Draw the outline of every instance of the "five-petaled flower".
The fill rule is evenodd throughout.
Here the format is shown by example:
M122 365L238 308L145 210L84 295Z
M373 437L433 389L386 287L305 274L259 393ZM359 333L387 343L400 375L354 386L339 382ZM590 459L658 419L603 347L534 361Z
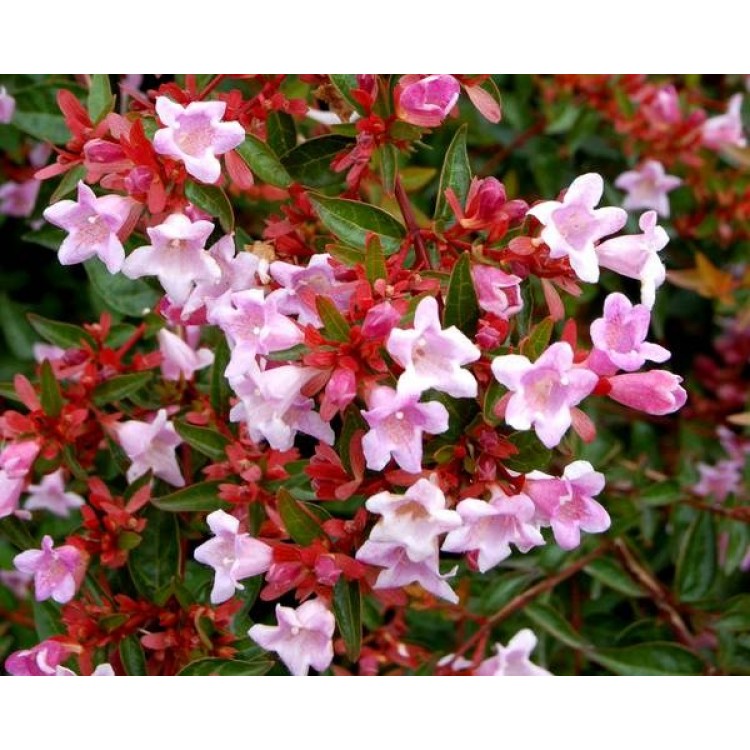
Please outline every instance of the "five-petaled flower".
M403 121L423 127L436 127L440 125L456 104L460 93L460 84L453 76L444 74L423 77L416 75L403 76L399 81L394 92L395 103L397 116Z
M40 550L28 550L16 555L13 561L16 568L23 573L34 574L35 596L38 601L44 601L50 598L61 604L69 602L74 596L82 582L86 567L86 555L75 546L67 545L55 548L52 537L44 535Z
M43 509L61 517L68 517L71 510L82 506L86 503L81 496L75 493L65 491L65 471L61 468L43 477L40 484L28 486L29 496L24 506L27 511Z
M478 676L551 676L548 671L530 662L530 655L537 643L537 636L529 629L524 629L515 634L506 647L499 643L495 645L496 655L483 661L473 673Z
M636 169L625 172L615 180L615 186L628 193L623 202L623 208L627 210L642 209L654 209L661 217L669 217L670 211L668 193L675 189L682 183L681 179L675 176L666 174L661 162L654 160L648 160Z

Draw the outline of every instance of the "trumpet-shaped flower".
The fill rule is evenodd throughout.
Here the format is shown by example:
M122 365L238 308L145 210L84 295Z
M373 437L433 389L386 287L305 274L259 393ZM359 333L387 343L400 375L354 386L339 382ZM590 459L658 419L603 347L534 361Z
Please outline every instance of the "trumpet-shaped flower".
M615 186L628 193L622 204L625 210L646 209L654 209L661 217L669 217L670 209L668 193L675 189L682 183L681 179L675 176L666 174L661 162L654 160L649 160L640 165L637 169L628 171L620 175L615 181Z
M34 576L35 596L37 601L43 601L50 598L59 603L66 603L72 599L82 582L86 566L86 556L76 547L69 545L54 548L52 538L48 535L44 535L41 550L28 550L15 556L13 562L17 570Z
M82 506L86 503L81 496L75 493L65 491L64 470L61 468L56 471L43 477L40 484L28 486L29 496L25 504L26 510L47 510L60 517L68 517L71 510Z

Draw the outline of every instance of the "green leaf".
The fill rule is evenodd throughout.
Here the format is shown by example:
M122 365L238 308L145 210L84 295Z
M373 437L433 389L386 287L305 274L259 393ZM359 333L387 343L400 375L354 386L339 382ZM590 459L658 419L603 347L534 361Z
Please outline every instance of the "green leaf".
M381 244L377 238L373 238L369 244L365 252L365 268L368 281L373 285L379 279L387 280L387 270L384 252Z
M363 249L367 247L368 236L373 234L379 237L385 252L390 255L398 249L405 235L405 229L393 216L382 209L359 201L326 197L316 193L310 193L309 197L322 223L335 235L346 244Z
M228 381L224 374L230 358L230 352L226 338L222 336L214 351L214 362L211 370L210 391L210 399L211 405L217 415L222 416L227 413L231 394L231 390Z
M600 649L589 653L589 658L617 675L634 676L663 676L698 675L704 673L704 664L698 657L684 647L667 642L641 643L639 644L621 648Z
M645 505L655 507L673 504L682 496L683 492L678 482L674 480L666 480L653 484L642 491L638 498L639 501Z
M226 448L231 442L228 438L214 430L208 428L195 426L182 421L175 421L174 424L176 430L180 437L192 447L215 461L221 461L226 459Z
M24 551L38 546L36 542L29 532L25 523L14 516L6 516L0 520L0 536L8 541L18 549Z
M60 415L64 404L59 384L49 361L45 359L42 364L40 373L41 387L40 400L43 412L49 417L56 418Z
M546 317L535 326L531 331L520 347L521 354L529 358L533 363L545 351L550 341L554 326L554 320L550 317Z
M295 123L293 117L283 112L274 111L269 113L266 121L267 143L280 159L297 145L297 136Z
M328 74L331 82L351 107L361 114L363 113L361 106L351 95L351 91L360 88L355 74Z
M578 633L572 627L562 615L548 605L537 602L533 602L523 609L524 614L536 625L547 632L560 642L574 649L585 650L590 647L588 642Z
M138 391L151 381L153 374L149 371L144 371L116 376L98 385L94 390L92 396L94 403L100 406L117 401L121 400Z
M62 115L42 112L26 112L17 110L14 115L13 125L26 134L42 141L48 141L56 145L66 144L70 137L70 133Z
M324 187L342 181L344 176L331 170L331 161L338 154L354 142L351 138L338 135L325 135L310 139L294 147L282 157L281 162L293 179L303 185L311 187Z
M325 536L320 523L329 514L319 507L296 499L283 487L277 494L277 501L278 509L285 527L291 538L297 543L303 546L308 546L317 538Z
M508 390L503 386L494 378L491 378L485 394L483 405L483 417L488 424L495 426L502 424L504 420L498 417L494 412L498 402Z
M32 606L34 616L35 628L40 641L45 640L53 636L64 633L65 629L62 623L60 612L60 606L52 601L48 600L42 602L34 601Z
M11 382L0 382L0 397L3 398L20 403L23 403L21 399L16 392L14 384Z
M355 662L359 658L362 636L362 610L360 588L359 581L348 581L341 575L334 588L333 595L333 609L336 621L344 642L349 660Z
M219 498L219 485L223 483L219 481L206 481L183 488L164 496L151 498L151 504L159 509L170 513L187 512L210 512L227 507L226 503Z
M78 182L84 179L86 172L86 168L82 165L77 165L66 172L62 178L49 200L50 205L61 200L74 191L77 187ZM58 250L60 242L59 244L51 249Z
M395 183L398 167L398 149L392 144L386 144L379 149L380 158L381 178L384 191L390 195L394 193Z
M236 150L238 154L246 163L254 174L263 181L276 187L285 188L291 185L292 179L288 172L274 152L269 146L254 135L248 134L245 140Z
M135 634L123 638L119 647L119 652L122 664L127 675L134 676L143 676L147 675L147 666L144 651L139 639Z
M445 328L454 325L463 333L472 338L476 330L476 326L479 315L478 301L471 274L471 263L469 253L463 253L456 263L452 271L445 300L445 306L443 320Z
M631 597L642 597L646 595L644 589L633 580L623 569L619 563L610 558L600 558L593 561L584 568L585 572L595 579L614 590Z
M142 534L142 542L129 554L128 566L133 583L140 594L153 600L158 591L169 585L179 574L180 548L178 522L176 516L154 507L147 506L143 515L148 522Z
M471 168L467 151L467 125L463 124L457 131L446 152L441 172L434 217L436 221L446 222L451 216L451 209L445 197L445 190L451 188L462 205L464 206L471 180Z
M361 249L352 248L345 245L335 244L327 244L325 250L332 256L344 264L351 267L358 265L364 265L365 255Z
M428 185L437 174L437 169L432 167L408 166L400 170L400 174L404 188L407 193L419 191Z
M96 258L92 258L84 263L85 270L93 287L107 308L123 315L139 318L143 317L144 311L153 309L161 295L146 282L140 279L132 280L120 273L111 275L100 260Z
M717 570L716 530L713 515L707 512L700 512L685 533L676 562L675 589L681 601L690 602L698 601L707 595L713 585Z
M83 328L70 324L47 319L30 312L27 317L32 328L43 338L50 343L63 348L81 348L85 342L92 347L96 347L96 342Z
M106 74L93 74L91 77L91 83L88 95L87 104L88 112L92 122L95 125L114 109L115 98L111 91L109 76Z
M532 431L512 433L508 439L517 447L519 452L513 456L503 459L504 465L511 470L523 473L527 473L537 469L543 469L548 467L553 453L542 444Z
M732 632L737 632L750 631L750 595L745 594L734 597L723 604L721 616L717 622L717 626L722 629Z
M223 230L228 233L233 232L235 222L232 206L224 190L217 186L189 181L185 183L185 195L190 202L210 215L218 219Z
M38 339L30 326L23 310L4 293L0 292L0 329L10 352L18 359L33 360L33 345Z
M190 663L179 672L177 676L262 676L274 666L274 661L260 658L250 661L222 659L218 658L203 658Z
M317 310L323 323L325 333L326 337L332 340L344 342L349 341L350 328L347 322L330 298L323 296L318 296L315 301Z

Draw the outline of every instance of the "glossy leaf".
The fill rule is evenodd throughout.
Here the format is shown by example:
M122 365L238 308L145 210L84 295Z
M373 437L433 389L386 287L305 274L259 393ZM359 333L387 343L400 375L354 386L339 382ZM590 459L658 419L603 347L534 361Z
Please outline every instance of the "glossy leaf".
M475 332L480 310L471 274L471 263L469 253L464 253L457 261L452 271L445 300L445 307L443 317L443 323L445 327L454 326L471 338Z
M260 658L252 661L234 660L215 658L203 658L190 663L179 672L177 676L260 676L268 672L274 665L273 661Z
M197 450L215 461L219 461L226 460L226 448L231 442L227 437L212 429L197 426L181 421L175 421L174 425L177 432L184 441Z
M63 408L63 400L59 384L56 378L49 360L44 360L41 366L40 374L41 384L40 402L43 410L46 415L53 418L57 418L60 414Z
M335 172L331 169L331 162L335 156L353 144L353 139L338 135L326 135L310 139L294 147L283 156L281 162L293 179L303 185L311 187L322 187L343 181L343 174Z
M434 217L438 221L444 222L451 217L451 209L445 197L445 191L451 187L462 206L465 202L471 180L471 169L467 149L467 127L464 123L457 131L445 155L441 172Z
M333 596L333 610L338 627L344 642L349 660L355 662L359 658L362 636L362 619L360 586L358 581L348 581L341 575L334 587Z
M91 77L91 82L88 94L87 103L88 112L91 119L92 123L96 124L114 109L115 99L110 87L109 75L105 74L93 74Z
M140 594L155 601L156 594L170 584L179 574L180 549L178 520L174 514L164 512L156 507L147 507L143 514L148 523L142 534L142 542L129 553L128 566L132 580Z
M102 383L95 388L93 392L93 401L98 405L103 405L124 399L138 391L151 381L153 374L149 371L126 374L114 377Z
M27 317L33 329L44 339L54 345L64 348L81 348L84 343L95 347L95 341L83 328L67 323L47 319L30 312Z
M106 307L120 314L139 318L143 316L145 311L153 309L162 295L153 288L145 281L138 279L129 279L121 273L111 275L99 259L94 258L85 262L84 266L93 287Z
M699 512L683 537L676 565L675 587L681 601L691 602L699 600L708 594L713 585L717 570L716 528L712 514L707 512Z
M119 651L121 661L126 674L132 676L143 676L147 675L147 668L145 656L143 648L137 635L133 634L125 638L120 642Z
M282 488L277 495L277 501L278 509L285 527L292 539L300 545L307 546L317 538L325 535L321 527L322 514L328 515L322 508L295 499L287 490Z
M185 185L185 196L196 206L211 216L218 219L223 230L227 233L231 233L234 229L234 215L232 206L225 192L218 186L189 181Z
M276 187L285 188L291 186L292 178L275 153L269 146L254 135L248 134L244 142L236 150L239 156L244 160L255 176L267 183Z
M275 111L269 113L266 121L267 143L280 159L297 145L297 137L296 128L293 117L283 112Z
M589 654L589 658L616 674L631 676L665 676L698 675L704 672L703 662L694 654L678 644L656 642L639 644L622 648L600 649Z
M344 342L349 340L350 328L346 320L330 298L323 296L318 296L315 301L317 310L323 324L325 335L332 340Z
M219 498L219 491L220 481L205 481L182 488L167 495L151 498L151 504L159 509L170 513L187 512L210 512L227 507L227 503Z
M548 605L537 602L533 602L525 607L523 612L534 624L551 635L558 641L574 649L587 649L589 645L585 638L579 635L561 614Z

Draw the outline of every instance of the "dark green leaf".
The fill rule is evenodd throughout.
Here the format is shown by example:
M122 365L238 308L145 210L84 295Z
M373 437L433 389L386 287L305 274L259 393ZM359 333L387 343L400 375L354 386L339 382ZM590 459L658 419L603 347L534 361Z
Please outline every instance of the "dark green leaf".
M107 74L92 74L91 81L87 102L88 113L91 119L92 123L96 124L114 109L115 98L111 91L109 77Z
M581 635L575 631L563 616L554 609L548 605L537 602L533 602L523 609L524 614L536 625L547 632L560 642L572 648L584 650L590 646Z
M344 175L334 172L331 168L331 161L338 154L353 143L352 139L338 135L326 135L310 139L296 146L283 156L281 162L293 179L297 182L306 186L315 187L324 187L342 181Z
M681 646L665 642L646 643L620 648L603 649L589 652L589 658L618 675L637 676L661 676L698 675L704 673L704 664L696 655Z
M0 329L10 352L18 359L27 360L33 359L33 345L38 339L30 326L23 310L4 293L0 292Z
M50 198L50 204L57 202L64 198L76 189L78 182L84 179L86 172L84 165L77 165L66 172ZM58 250L60 242L59 244L51 249Z
M323 224L346 244L363 249L366 249L368 236L373 234L379 237L386 254L391 254L398 249L405 235L404 227L393 216L382 209L359 201L327 197L310 192L309 197Z
M467 125L463 124L457 131L446 153L441 172L434 217L436 221L447 221L451 215L451 209L445 197L445 190L451 188L462 205L464 206L471 180L471 166L468 158L466 138L467 134Z
M495 414L495 409L499 401L508 390L503 386L493 377L490 381L486 391L483 406L483 415L486 422L492 426L496 426L505 422Z
M373 285L379 279L387 280L387 269L383 249L381 244L377 238L373 238L369 244L365 252L365 268L368 281Z
M0 520L0 537L7 540L18 549L24 551L38 546L36 542L29 532L25 523L14 516L6 516Z
M631 597L641 597L647 594L642 587L637 584L623 569L618 562L610 558L600 558L593 561L584 568L585 572L605 585L619 592Z
M190 663L179 672L177 676L260 676L269 671L274 665L273 661L260 658L252 661L234 660L215 658L203 658Z
M143 676L147 675L147 669L144 651L139 639L137 635L133 634L123 639L120 644L119 651L122 664L127 675L134 676Z
M225 232L230 233L234 230L234 215L232 206L224 190L217 186L189 181L185 183L185 195L190 202L210 215L218 219L222 228Z
M248 134L244 142L236 149L238 154L246 163L254 174L263 181L276 187L285 188L291 185L292 179L288 172L274 152L269 146L254 135Z
M225 449L231 442L228 438L213 429L195 426L181 421L175 421L174 425L177 432L189 445L210 458L215 461L221 461L226 459Z
M59 385L49 360L44 360L41 366L40 376L41 384L40 400L42 409L46 415L53 418L57 418L61 413L63 406L63 400Z
M389 194L394 194L395 183L398 167L398 151L396 147L391 144L386 144L379 150L380 158L381 178L384 191Z
M546 317L533 328L521 346L521 354L534 361L546 350L550 340L554 326L554 320L550 317Z
M349 661L356 662L360 654L362 635L362 619L360 585L358 581L348 581L341 575L334 588L333 597L333 609L338 627L344 641Z
M346 265L352 267L356 265L364 265L365 256L361 249L352 248L345 245L335 244L327 244L326 250L330 255Z
M83 328L70 324L47 319L30 312L27 317L33 329L43 338L50 343L63 348L81 348L84 343L95 346L95 341Z
M699 600L708 594L713 585L717 569L716 531L712 513L700 512L691 524L683 538L676 564L675 585L676 592L682 601L691 602Z
M48 600L43 602L33 601L33 610L35 626L38 637L42 641L65 632L60 613L60 606L52 601Z
M456 263L451 274L446 297L443 319L444 327L455 326L462 332L472 338L476 330L476 326L479 315L478 301L471 274L471 263L469 253L463 253Z
M170 513L185 512L210 512L227 507L226 503L219 498L219 481L206 481L183 488L164 496L151 498L151 504L162 510Z
M136 392L146 385L152 378L152 373L149 371L144 371L116 376L98 385L93 392L93 399L94 403L101 406L110 403L124 399Z
M225 415L228 411L229 401L231 394L231 390L228 381L224 374L230 358L230 352L226 338L222 336L214 350L214 362L211 370L210 393L211 406L219 416Z
M84 263L87 274L92 285L106 307L120 314L139 318L143 317L144 311L153 309L161 295L146 282L139 279L129 279L121 273L111 275L100 260L96 258L92 258Z
M653 484L642 491L638 498L639 501L646 505L654 507L668 505L678 501L682 494L682 490L678 482L671 480L666 480Z
M291 116L283 112L274 111L270 112L266 121L267 138L267 142L279 158L283 157L287 153L297 145L297 135L294 120Z
M70 133L62 115L42 112L27 112L16 110L12 124L25 133L42 141L48 141L57 145L65 144L70 138Z
M523 473L527 473L537 469L543 469L549 466L552 451L543 445L532 431L512 433L508 438L518 449L518 453L502 461L507 468Z
M142 542L129 554L128 565L132 580L140 594L154 600L157 592L170 584L179 574L180 549L178 520L174 514L165 512L155 507L147 506L143 514L148 523L142 534Z
M361 114L363 111L360 104L355 100L351 94L352 90L359 89L356 74L328 74L332 83L341 94L348 104Z
M326 337L332 340L344 342L349 340L350 328L347 322L330 298L323 296L318 296L315 301L317 310L323 323L325 333Z
M287 490L282 488L277 495L277 501L278 509L285 527L288 533L294 541L303 546L308 546L317 538L325 536L320 523L324 518L323 514L328 515L323 509L318 506L295 499Z

